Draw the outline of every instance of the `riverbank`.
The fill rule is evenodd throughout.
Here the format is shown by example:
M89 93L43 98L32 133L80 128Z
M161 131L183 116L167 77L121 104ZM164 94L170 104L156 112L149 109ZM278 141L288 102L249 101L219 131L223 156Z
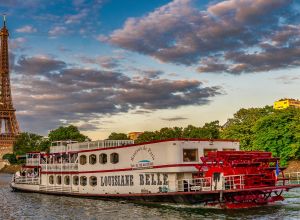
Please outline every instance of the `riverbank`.
M21 169L21 165L5 165L1 170L0 168L0 173L13 174L19 170Z

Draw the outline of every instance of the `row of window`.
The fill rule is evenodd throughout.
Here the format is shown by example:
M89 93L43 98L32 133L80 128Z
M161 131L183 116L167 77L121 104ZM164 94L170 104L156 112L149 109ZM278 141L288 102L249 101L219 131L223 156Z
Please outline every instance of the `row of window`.
M81 186L86 186L87 184L87 177L85 176L81 176L80 178L77 176L73 176L73 182L72 180L73 185L77 186L80 183ZM62 176L58 175L55 179L53 175L50 175L49 178L49 184L54 185L52 184L61 185L62 183ZM89 177L89 182L90 186L96 186L97 184L97 177L93 176ZM64 185L69 185L71 184L70 180L70 176L65 176L64 179Z
M110 156L110 162L113 164L115 164L119 162L119 154L117 153L111 153ZM108 155L104 153L101 153L99 156L99 163L102 164L106 164L108 160ZM97 163L97 156L95 154L92 154L88 157L89 163L93 165ZM81 155L79 159L79 163L82 165L85 165L87 162L87 156L85 155Z

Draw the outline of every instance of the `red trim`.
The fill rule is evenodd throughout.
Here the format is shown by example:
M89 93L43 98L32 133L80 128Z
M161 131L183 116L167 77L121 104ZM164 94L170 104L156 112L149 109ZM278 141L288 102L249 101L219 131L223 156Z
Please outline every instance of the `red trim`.
M104 170L86 171L77 171L79 172L69 171L70 172L66 171L62 172L56 171L51 171L43 172L42 170L41 174L84 174L99 173L116 172L120 172L136 170L137 169L127 168L121 168L123 169L118 169ZM199 164L169 164L165 165L161 165L153 166L153 169L165 168L176 167L194 167Z
M222 142L239 142L238 140L232 139L208 139L186 138L174 138L170 139L160 140L155 140L153 141L140 143L136 144L132 144L128 145L120 146L105 148L91 149L87 150L75 151L69 151L68 154L75 153L80 153L98 151L109 150L114 149L118 149L132 147L142 145L147 145L151 144L164 142L179 141L203 141ZM51 153L54 154L62 154L67 152L57 152L55 153ZM47 155L49 155L50 154L45 154ZM45 155L44 154L40 154L43 155Z

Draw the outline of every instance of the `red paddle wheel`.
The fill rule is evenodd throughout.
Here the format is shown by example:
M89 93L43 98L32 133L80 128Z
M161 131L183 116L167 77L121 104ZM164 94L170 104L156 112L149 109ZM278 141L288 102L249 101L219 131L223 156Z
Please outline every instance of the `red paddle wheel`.
M269 203L272 202L283 200L281 194L283 190L287 190L289 189L276 186L277 181L281 180L284 186L286 180L282 171L285 169L278 166L279 158L273 157L271 153L267 152L235 151L217 151L215 152L209 152L207 156L201 157L202 164L197 166L199 172L198 177L210 177L213 183L212 190L220 190L220 195L217 202L216 200L211 204L220 204L228 208L236 208L251 207ZM279 172L283 178L278 178Z

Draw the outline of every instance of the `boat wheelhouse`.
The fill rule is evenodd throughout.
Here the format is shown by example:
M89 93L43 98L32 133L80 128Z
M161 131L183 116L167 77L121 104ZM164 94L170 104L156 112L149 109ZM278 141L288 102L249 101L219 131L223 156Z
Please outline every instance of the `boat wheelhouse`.
M130 140L106 140L80 143L71 141L61 141L52 143L49 153L41 152L27 153L26 164L21 172L15 175L11 185L12 189L35 192L116 199L140 200L144 201L159 202L199 203L214 204L224 204L228 207L244 207L256 204L262 204L283 199L281 192L300 185L290 183L284 176L280 179L275 175L281 173L283 169L278 168L278 158L272 158L271 153L259 152L249 152L239 151L239 142L234 140L184 139L169 139L136 144ZM273 192L277 195L272 196Z

